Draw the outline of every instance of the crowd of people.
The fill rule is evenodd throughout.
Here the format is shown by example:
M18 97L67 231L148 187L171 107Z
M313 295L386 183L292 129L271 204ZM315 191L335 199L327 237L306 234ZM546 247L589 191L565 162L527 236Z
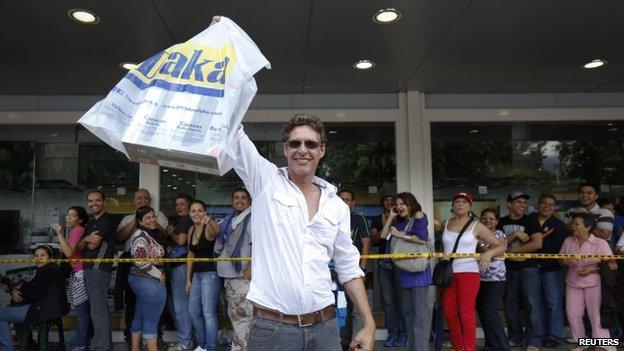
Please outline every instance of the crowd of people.
M607 255L624 253L623 219L613 212L613 201L599 198L599 188L593 184L583 183L578 188L580 206L568 210L563 220L555 216L557 200L553 194L543 194L538 198L536 211L527 214L529 195L517 190L508 195L506 203L509 214L499 219L498 209L484 209L479 216L471 212L474 199L469 193L459 192L452 198L452 215L435 230L439 240L438 251L464 253L481 253L480 259L458 258L452 262L453 274L451 284L441 289L440 297L443 313L450 331L450 339L455 350L474 350L476 346L476 309L486 342L482 350L509 350L515 347L524 347L528 351L557 347L565 342L578 344L578 338L620 338L624 313L624 301L604 288L604 284L616 285L610 289L617 291L617 282L624 280L615 260L585 259L546 259L502 258L502 253L590 254ZM405 282L406 273L388 261L379 260L379 280L382 288L388 338L384 343L385 347L404 346L405 335L409 336L414 325L428 330L430 323L413 323L413 303L421 301L420 315L426 317L427 301L418 298ZM414 236L423 241L428 237L414 230L401 234L402 224L396 222L397 213L405 213L405 195L382 195L383 214L372 223L373 244L379 231L380 252L389 253L390 243L385 242L389 227L398 232L391 240L405 240ZM429 344L419 345L409 337L410 350L427 350ZM567 339L564 334L564 316L569 323L572 336ZM407 218L427 218L420 212L420 206L416 205L417 210ZM505 324L501 319L498 311L504 310Z
M473 351L476 347L477 314L484 333L486 351L503 350L521 346L530 351L554 347L564 343L564 316L572 329L571 343L585 337L604 338L621 336L617 323L601 307L608 303L621 312L624 304L615 296L605 296L604 282L617 267L615 260L502 258L504 253L579 253L612 255L624 251L624 237L610 201L598 202L599 188L586 182L579 186L580 207L569 210L564 221L554 216L557 200L551 193L539 196L536 212L527 214L529 195L519 191L511 192L506 201L508 215L500 218L498 209L484 209L478 217L471 211L475 199L465 191L452 196L452 214L431 234L429 218L414 195L408 192L381 195L382 213L370 223L355 209L355 193L348 189L339 190L314 174L319 160L324 156L326 139L322 123L314 116L296 115L284 126L283 138L288 167L279 168L262 158L241 128L219 161L231 165L245 184L231 191L232 212L218 223L207 213L207 204L184 193L176 196L174 219L151 207L150 191L140 188L134 195L135 212L116 223L106 209L104 192L95 189L86 195L87 209L75 205L67 210L65 226L54 225L62 256L73 259L88 258L113 259L116 244L125 247L121 257L136 260L116 266L115 305L124 309L126 333L133 351L139 351L145 342L149 351L157 351L163 316L168 311L172 315L178 339L167 350L216 350L219 326L217 307L221 292L227 299L227 314L233 327L231 350L300 350L306 347L325 350L356 349L372 350L375 327L364 287L364 274L377 264L374 284L380 284L388 336L383 346L428 350L431 333L433 301L428 297L435 267L432 260L420 271L400 269L392 259L369 261L364 257L376 246L380 253L391 253L398 241L425 247L437 241L437 251L448 253L481 253L480 258L453 258L450 284L439 289L441 312L448 324L453 350ZM54 257L54 251L46 245L36 247L37 270L33 281L11 286L11 305L0 309L0 350L14 350L9 324L30 324L64 315L69 304L76 314L76 336L73 350L110 350L112 345L110 312L106 301L113 268L112 260L90 263L72 262L67 276L57 264L44 261ZM331 287L346 292L346 316L336 310L336 296ZM176 258L176 262L161 263L160 258ZM503 308L507 332L498 313ZM250 256L252 261L235 259Z

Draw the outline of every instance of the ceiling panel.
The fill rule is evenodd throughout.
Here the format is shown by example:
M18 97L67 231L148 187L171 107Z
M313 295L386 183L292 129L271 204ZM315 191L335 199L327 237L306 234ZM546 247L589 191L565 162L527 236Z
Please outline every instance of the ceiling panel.
M394 93L410 89L430 93L551 92L624 92L624 0L588 1L584 0L518 1L483 0L375 0L369 1L345 0L332 2L325 0L268 0L260 2L251 0L138 0L126 1L70 0L62 1L0 0L0 66L4 68L0 75L0 94L49 95L99 95L107 92L126 72L117 66L123 61L141 61L175 43L184 41L206 28L214 14L222 14L231 18L249 34L272 64L273 70L261 70L256 76L260 94L332 93ZM72 8L89 8L102 17L99 24L90 27L68 20L67 11ZM371 17L379 8L398 7L403 13L403 18L395 24L383 26L373 23ZM579 70L579 64L598 55L610 61L606 67L592 71ZM372 59L378 65L371 71L355 71L352 63L363 58Z
M273 70L262 70L256 75L259 91L263 93L301 93L303 78L310 4L310 0L269 0L260 2L251 0L235 1L153 0L156 6L160 11L174 34L177 40L183 41L202 31L210 24L212 16L219 14L230 18L236 22L252 39L271 63ZM199 12L200 16L192 15Z
M54 91L58 94L72 94L80 90L86 94L100 94L104 92L99 85L78 69L67 61L53 48L42 42L10 17L0 11L0 47L3 53L0 57L0 86L7 94L37 94Z
M0 10L15 19L19 24L53 49L53 54L62 57L64 61L78 68L98 83L102 88L98 93L107 92L122 78L126 71L117 66L123 61L139 62L173 44L173 39L150 1L127 1L113 0L101 1L89 0L56 2L52 1L20 0L22 1L0 1ZM71 8L88 8L100 16L101 20L97 25L83 25L69 19L67 13ZM55 71L55 66L49 62L43 62L44 68L47 72Z
M408 89L436 93L463 93L467 92L482 93L494 92L518 75L563 46L572 44L575 39L588 28L598 23L607 15L622 5L622 1L610 0L589 3L581 0L564 0L542 1L537 0L517 1L480 0L473 2L445 39L412 78L408 84ZM532 92L550 92L551 86L533 86Z
M594 91L597 92L619 92L624 91L624 75L614 79L609 81L603 85L599 88Z
M603 20L595 26L564 44L530 69L517 77L502 88L500 92L527 92L539 87L549 88L555 92L586 92L600 89L604 85L615 78L624 75L624 7L620 6L618 10L612 12ZM597 69L588 70L580 68L582 64L595 58L602 58L608 61L607 65ZM606 84L604 91L608 91L612 85Z
M379 92L398 91L419 62L425 58L466 5L468 1L441 0L433 2L427 1L396 1L391 4L402 11L404 17L393 25L378 25L372 21L372 16L378 9L388 7L384 2L364 2L353 0L335 2L314 1L311 26L310 48L306 70L305 93L347 91L352 92ZM357 71L351 66L360 59L369 59L376 62L376 68L368 71Z

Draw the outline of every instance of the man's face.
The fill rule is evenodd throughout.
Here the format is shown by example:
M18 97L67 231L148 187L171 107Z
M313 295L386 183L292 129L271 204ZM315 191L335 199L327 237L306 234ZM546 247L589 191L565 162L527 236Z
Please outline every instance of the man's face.
M98 192L93 192L87 195L87 204L89 208L93 215L97 215L101 214L104 210L104 201L101 194Z
M189 215L189 205L186 200L182 198L179 198L175 200L175 206L176 212L178 216L183 217Z
M526 199L521 197L522 198L517 198L508 203L510 212L511 213L515 216L519 217L523 215L526 209L526 204L527 200Z
M391 209L394 205L394 199L392 196L388 196L384 198L382 202L383 204L384 210L388 211L392 210Z
M250 206L250 201L249 197L246 192L242 191L238 191L233 194L232 199L232 206L233 208L236 213L240 213L246 209Z
M547 197L545 197L540 200L538 207L539 215L543 217L552 217L554 213L555 207L556 204L554 199Z
M345 191L345 192L340 193L339 196L349 207L352 211L353 210L355 203L351 194L350 193Z
M149 206L151 202L151 198L149 192L143 189L141 189L135 192L134 201L135 208L137 209L143 206Z
M300 177L313 176L320 160L324 155L325 151L325 145L320 142L320 136L315 130L308 126L298 126L291 131L288 141L284 143L284 154L287 159L288 165L288 170L290 174Z
M598 198L598 194L595 191L593 187L589 186L582 186L579 190L578 197L580 202L582 206L588 206L592 205L596 202Z

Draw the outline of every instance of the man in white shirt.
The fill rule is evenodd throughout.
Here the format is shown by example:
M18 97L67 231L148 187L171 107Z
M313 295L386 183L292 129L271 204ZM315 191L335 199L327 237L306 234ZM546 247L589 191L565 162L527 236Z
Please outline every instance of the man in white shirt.
M121 221L117 229L117 238L118 242L124 242L125 244L124 251L129 251L130 243L127 239L137 230L137 227L134 213L125 216ZM140 187L134 194L134 202L135 210L143 206L150 206L151 202L151 196L148 190ZM157 222L160 228L159 229L164 233L168 225L168 219L161 211L157 210L156 211Z
M252 279L247 297L254 306L254 317L247 346L247 350L341 350L328 262L333 259L338 277L363 320L364 326L350 344L350 349L373 350L375 326L362 279L364 275L359 266L359 254L350 237L350 210L337 195L335 186L314 175L319 162L325 153L326 138L322 122L317 117L296 114L283 128L284 151L288 164L286 168L279 168L261 156L241 127L228 146L219 152L219 161L232 166L244 183L254 202L254 213L251 218L252 238Z

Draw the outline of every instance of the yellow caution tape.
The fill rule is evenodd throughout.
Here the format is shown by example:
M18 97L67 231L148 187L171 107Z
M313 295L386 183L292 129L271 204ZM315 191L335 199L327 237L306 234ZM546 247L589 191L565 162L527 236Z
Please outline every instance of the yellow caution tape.
M242 257L238 258L136 258L113 258L91 259L87 258L75 259L55 259L49 260L49 262L64 263L131 263L136 262L169 263L204 262L237 261L247 261L252 259L249 257ZM538 253L506 253L499 258L510 259L577 259L624 260L624 255L583 254L560 254ZM386 259L405 259L428 258L428 257L440 259L457 258L479 258L481 253L452 253L434 252L432 253L410 253L388 254L378 254L362 255L361 258L365 258L373 260ZM42 262L31 258L26 259L0 259L0 264L34 264Z

